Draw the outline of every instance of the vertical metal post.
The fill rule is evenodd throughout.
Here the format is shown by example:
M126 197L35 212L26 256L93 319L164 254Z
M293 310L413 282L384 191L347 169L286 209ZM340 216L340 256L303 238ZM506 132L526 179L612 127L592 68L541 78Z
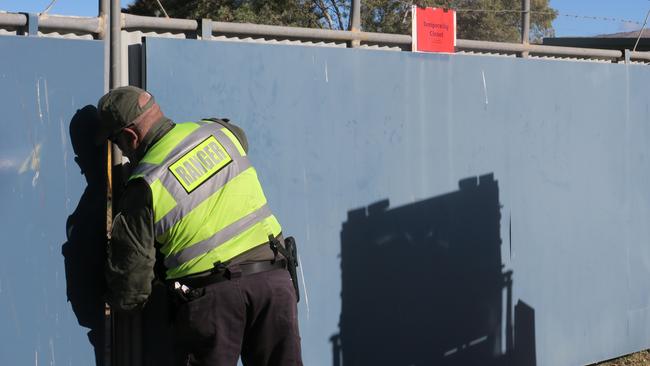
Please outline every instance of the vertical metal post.
M111 63L110 67L111 75L111 89L121 86L121 70L120 66L121 58L121 11L120 0L110 0L111 4L110 19L110 45Z
M353 0L352 2L351 17L352 21L351 22L351 32L360 32L361 28L361 24L360 9L361 7L360 0ZM360 39L356 39L351 42L351 48L356 48L360 46Z
M131 314L119 313L112 315L113 320L112 324L113 328L112 341L112 360L114 365L127 366L141 366L144 360L142 352L142 320L140 312ZM122 81L122 47L121 43L122 17L120 0L110 0L110 69L111 89L123 86ZM114 145L111 150L112 156L112 166L114 174L112 178L114 182L122 182L123 177L122 170L122 152ZM114 200L118 198L119 192L113 192Z
M122 86L121 69L121 7L120 0L101 0L105 2L110 1L110 23L109 41L110 64L109 70L110 78L110 89L113 89ZM121 166L122 162L122 156L121 152L116 146L112 146L112 161L114 166Z
M101 0L105 3L110 2L110 7L109 38L108 47L105 43L105 48L109 47L110 61L109 73L110 75L110 89L113 89L122 86L121 67L122 60L121 55L121 23L122 17L120 0ZM122 153L116 146L112 146L112 161L114 166L122 166Z
M110 69L110 5L109 0L99 0L99 11L100 27L100 31L98 35L98 39L102 40L104 45L104 92L109 91Z
M98 4L99 6L98 13L100 24L100 31L97 38L103 41L104 49L104 61L103 65L104 73L104 93L108 92L109 88L110 72L110 5L109 0L99 0ZM108 242L112 225L112 202L113 198L112 181L112 162L113 158L112 149L112 145L110 142L106 144L106 162L105 166L106 172L106 237ZM104 312L104 324L103 343L102 347L103 353L103 365L108 366L112 366L112 351L113 319L111 309L109 305L105 303Z
M522 0L522 42L525 46L529 44L529 40L530 34L529 35L530 27L530 0ZM528 51L521 52L521 57L528 57L529 53Z

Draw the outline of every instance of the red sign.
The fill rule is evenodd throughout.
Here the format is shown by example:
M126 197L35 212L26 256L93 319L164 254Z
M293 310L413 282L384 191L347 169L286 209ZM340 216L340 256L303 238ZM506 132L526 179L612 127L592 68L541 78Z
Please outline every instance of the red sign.
M413 5L412 12L412 50L419 52L443 52L452 53L455 51L456 37L456 14L454 10L435 8L421 8Z

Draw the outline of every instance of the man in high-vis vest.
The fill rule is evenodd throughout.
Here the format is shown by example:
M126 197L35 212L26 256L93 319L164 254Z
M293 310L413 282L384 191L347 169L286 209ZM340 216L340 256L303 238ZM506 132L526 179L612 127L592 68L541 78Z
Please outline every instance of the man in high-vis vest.
M236 365L240 355L244 365L302 365L297 316L297 288L288 271L294 262L289 238L283 239L279 222L270 210L255 171L247 157L248 145L243 130L225 120L212 119L188 123L175 123L164 116L159 106L148 92L134 87L120 87L106 94L98 102L101 123L99 141L110 140L119 146L134 167L120 201L119 211L114 220L107 258L106 274L109 290L108 301L115 310L130 310L142 307L151 293L155 264L158 279L167 283L174 298L174 334L183 365ZM163 259L156 263L156 256Z

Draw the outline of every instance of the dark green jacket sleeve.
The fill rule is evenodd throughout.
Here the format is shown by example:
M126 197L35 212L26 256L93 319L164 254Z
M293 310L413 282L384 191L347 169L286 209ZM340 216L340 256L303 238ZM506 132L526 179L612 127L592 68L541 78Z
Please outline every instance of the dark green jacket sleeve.
M109 291L107 300L112 307L118 310L130 310L138 308L144 304L151 292L156 257L153 224L152 196L149 186L141 179L136 179L128 184L120 201L119 212L116 216L113 223L111 240L108 248L107 261L105 272Z

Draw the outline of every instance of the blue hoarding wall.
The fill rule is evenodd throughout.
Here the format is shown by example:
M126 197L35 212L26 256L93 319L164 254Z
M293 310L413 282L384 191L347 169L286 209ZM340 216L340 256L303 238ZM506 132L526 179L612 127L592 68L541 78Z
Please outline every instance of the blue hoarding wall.
M91 365L96 361L93 344L101 346L103 313L101 274L105 227L105 192L102 148L89 144L87 123L93 116L92 108L83 109L86 105L95 103L103 91L103 46L101 42L6 36L0 38L0 121L3 130L0 136L0 193L2 198L0 227L3 254L0 259L0 365Z
M645 91L650 82L650 69L644 66L464 55L445 55L185 40L146 39L146 85L170 117L179 122L208 117L228 117L246 130L250 144L250 155L286 235L298 237L304 295L299 307L305 365L376 365L379 359L391 364L503 365L507 364L553 366L586 364L650 347L650 211L649 100Z

